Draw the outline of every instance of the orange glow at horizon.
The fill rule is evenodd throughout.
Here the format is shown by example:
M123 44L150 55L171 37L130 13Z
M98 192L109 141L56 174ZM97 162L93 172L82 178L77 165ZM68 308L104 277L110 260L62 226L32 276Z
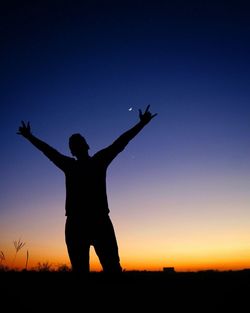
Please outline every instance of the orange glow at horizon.
M240 251L234 250L225 252L222 248L221 251L216 251L209 253L202 253L198 251L191 253L180 253L165 260L159 257L138 254L133 256L121 254L121 263L123 270L129 271L134 270L145 271L162 271L164 267L174 267L176 271L180 272L183 271L216 270L238 270L250 268L250 251ZM48 265L52 269L56 269L64 264L70 268L69 260L65 248L64 251L47 251L47 253L37 251L29 252L29 256L27 264L27 269L38 269L39 265L42 267ZM27 259L27 249L17 253L16 258L14 256L13 250L6 250L6 255L10 255L2 264L11 268L15 268L20 270L25 268ZM101 271L102 268L93 248L91 246L90 253L90 271Z

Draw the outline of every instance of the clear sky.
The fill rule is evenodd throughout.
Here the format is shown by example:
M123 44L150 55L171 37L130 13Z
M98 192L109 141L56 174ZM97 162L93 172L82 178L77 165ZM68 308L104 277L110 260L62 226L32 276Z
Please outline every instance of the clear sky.
M116 232L123 269L158 270L165 266L174 266L177 270L220 269L238 269L250 267L250 37L250 9L246 2L238 1L94 1L10 1L1 10L1 53L0 134L2 147L0 157L1 170L0 191L0 250L4 252L8 265L25 266L26 250L29 250L29 265L34 266L39 262L48 262L55 265L69 262L64 239L65 211L64 207L65 195L64 174L27 141L16 133L21 120L30 121L33 133L64 154L69 155L68 138L72 133L79 132L85 136L90 146L90 155L108 145L138 121L138 109L144 109L149 104L152 113L159 113L110 165L107 178L110 213ZM15 262L13 241L20 239L27 244L18 252ZM99 270L101 265L91 249L91 269Z

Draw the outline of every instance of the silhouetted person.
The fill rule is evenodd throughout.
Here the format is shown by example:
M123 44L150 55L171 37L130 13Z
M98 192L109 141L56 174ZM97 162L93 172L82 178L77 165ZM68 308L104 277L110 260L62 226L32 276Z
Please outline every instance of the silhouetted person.
M65 208L66 212L65 237L67 248L73 271L87 273L89 272L89 254L90 246L93 246L102 266L104 272L122 272L121 268L117 242L113 226L109 216L109 209L106 190L106 172L109 165L112 161L143 128L157 114L152 115L148 106L143 114L139 109L139 122L129 130L124 133L109 146L101 150L92 156L88 154L89 146L84 137L78 133L72 135L69 139L69 147L72 154L75 158L69 157L62 154L32 134L29 121L26 125L23 121L17 134L21 135L31 142L34 146L40 150L60 169L64 172L66 184L66 199Z

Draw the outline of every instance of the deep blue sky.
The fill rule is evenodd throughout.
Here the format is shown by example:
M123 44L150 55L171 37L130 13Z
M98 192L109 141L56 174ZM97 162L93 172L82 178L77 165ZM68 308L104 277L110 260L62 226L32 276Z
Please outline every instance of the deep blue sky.
M166 230L173 224L177 229L167 234L170 254L179 265L178 260L170 243L184 223L188 229L183 238L192 230L206 225L208 234L214 232L214 220L223 221L224 229L220 233L230 233L231 221L238 218L240 222L231 230L238 234L238 229L249 229L249 221L250 153L250 9L246 1L134 1L38 1L10 2L1 8L1 100L0 116L1 128L0 137L2 145L0 195L1 235L4 246L20 233L27 236L26 228L41 220L51 219L52 206L56 215L64 217L64 183L62 174L27 142L15 134L22 119L31 121L33 133L63 153L69 154L67 144L70 133L80 132L85 136L91 148L90 154L109 144L119 135L137 122L139 108L143 109L150 103L152 112L159 114L112 164L108 178L111 210L117 225L122 247L126 247L128 239L124 234L135 231L134 236L138 235L135 225L137 218L141 227L140 233L147 233L149 224L156 242L162 242L159 251L164 247L164 237L158 229ZM63 241L63 219L58 224L59 241ZM180 251L184 244L178 234ZM42 238L44 229L41 225L40 233ZM216 243L225 241L214 238ZM197 229L196 237L201 235Z

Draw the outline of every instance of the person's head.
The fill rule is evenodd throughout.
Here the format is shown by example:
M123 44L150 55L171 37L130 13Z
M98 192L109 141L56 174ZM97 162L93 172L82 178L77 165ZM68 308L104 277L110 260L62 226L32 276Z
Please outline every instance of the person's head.
M69 139L69 147L72 154L74 156L77 158L80 158L85 156L88 155L89 146L86 141L84 137L80 134L78 133L74 133L76 134L72 134Z

